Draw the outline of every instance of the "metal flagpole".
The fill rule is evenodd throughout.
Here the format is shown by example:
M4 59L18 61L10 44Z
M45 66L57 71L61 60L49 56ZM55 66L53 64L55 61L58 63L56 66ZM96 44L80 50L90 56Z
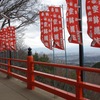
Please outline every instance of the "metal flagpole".
M63 23L63 27L64 39L63 38L64 42L65 52L65 64L67 64L67 57L66 44L66 39L65 30L65 26L64 13L64 8L62 4L62 15ZM66 69L65 77L69 76L68 75L68 69ZM66 83L64 88L68 91L68 85L67 87Z
M9 49L8 53L9 51L9 58L12 58L11 51ZM10 27L10 19L8 19L8 24ZM11 78L11 76L7 75L7 78ZM10 59L10 66L12 64Z
M55 47L54 49L55 45L53 39L51 43L52 44L53 54L53 63L55 63Z
M82 44L83 42L83 40L82 36L83 38L82 33L82 0L78 0L79 12L79 20L80 18L79 22L80 30L80 35L82 40ZM81 43L79 46L79 64L82 68L84 65L84 56L83 43L82 45ZM81 79L83 82L83 76L84 78L83 73L83 72L81 72Z
M9 58L11 58L11 51L9 49ZM10 25L10 18L8 21L9 27ZM11 62L10 61L10 63L11 63Z
M55 51L53 46L53 63L55 63Z
M5 15L6 14L1 13L0 15L5 18L5 20L2 26L2 29L4 27L6 20L8 20L8 24L10 27L10 18ZM9 58L11 58L11 51L9 51ZM7 78L10 78L9 74L8 76L7 74ZM10 63L11 65L11 60Z
M64 40L65 52L65 62L67 65L67 58L66 45L66 41L65 30L65 26L64 13L64 9L62 4L62 12L63 24L63 30L64 36Z
M9 27L10 25L10 18L5 15L6 14L1 13L0 15L5 18L4 23L3 21L2 29L4 26L7 19L8 21Z

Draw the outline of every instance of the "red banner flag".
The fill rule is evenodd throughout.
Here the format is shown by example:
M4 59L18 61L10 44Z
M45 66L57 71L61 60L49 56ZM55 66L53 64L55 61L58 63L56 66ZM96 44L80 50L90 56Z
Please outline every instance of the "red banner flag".
M61 9L60 7L55 7L51 6L50 5L49 10L51 16L52 22L52 28L53 42L53 46L56 48L64 50L63 36L62 26L62 22Z
M91 44L92 47L96 47L100 48L100 46L94 39Z
M2 33L0 29L0 52L1 52L3 48L2 47Z
M8 50L16 50L16 40L15 31L15 27L11 26L9 27L7 27L6 31L7 29L7 32L6 37L7 35L6 42L7 40L6 45Z
M40 22L41 36L41 40L45 46L46 47L50 49L52 49L52 43L51 45L52 41L51 30L51 20L50 13L47 11L43 11L39 13L40 17Z
M5 36L6 29L4 27L1 31L0 29L0 51L2 51L6 50L6 34Z
M93 39L92 44L91 42L91 46L96 47L100 47L100 0L86 0L86 9L87 17L88 31L87 32L91 39Z
M67 4L67 13L66 18L67 16L67 28L70 35L69 40L68 38L69 42L74 43L81 44L82 42L81 36L80 35L80 31L78 17L79 19L78 5L78 0L66 0Z
M16 43L15 32L15 28L11 26L11 27L4 28L1 30L0 31L0 51L9 50L16 50Z

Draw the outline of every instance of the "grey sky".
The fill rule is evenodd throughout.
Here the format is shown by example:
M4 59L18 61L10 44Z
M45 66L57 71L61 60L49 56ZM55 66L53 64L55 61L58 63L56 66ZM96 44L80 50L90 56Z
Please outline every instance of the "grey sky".
M33 48L44 47L45 49L45 47L42 43L40 39L40 27L38 23L37 27L34 25L35 26L31 25L33 26L29 26L28 30L25 32L29 34L26 34L26 36L25 43ZM83 24L83 35L84 43L85 47L90 47L90 45L92 41L88 35L87 34L87 20L85 10L85 1L87 0L82 0L82 4L83 14L82 22L83 20L82 26ZM47 4L48 5L62 5L62 3L65 7L66 5L66 1L64 0L41 0L42 4L43 5ZM78 49L78 45L74 44L68 42L69 33L67 31L67 27L66 30L66 35L67 47L77 47Z

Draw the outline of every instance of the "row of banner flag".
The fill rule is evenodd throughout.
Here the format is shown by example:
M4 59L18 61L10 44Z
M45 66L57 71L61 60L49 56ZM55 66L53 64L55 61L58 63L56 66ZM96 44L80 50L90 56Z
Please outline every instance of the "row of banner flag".
M53 46L60 49L64 49L64 46L63 43L64 45L63 40L63 36L62 32L63 34L62 25L62 20L61 11L60 7L49 7L49 11L41 11L40 14L40 19L41 33L41 39L44 44L47 48L52 49L52 38L53 40Z
M93 39L92 44L91 42L91 46L96 47L100 47L100 0L86 0L86 6L87 20L88 28L88 32L87 32L90 38Z
M64 50L64 46L63 29L64 29L62 23L62 14L61 7L59 7L49 6L47 11L40 11L39 16L40 14L40 24L41 36L41 40L46 47L52 50L52 47L58 48L59 49ZM100 1L98 0L86 0L86 6L87 20L88 30L87 32L90 37L93 41L91 44L91 46L96 47L100 47L100 12L99 14L100 8ZM80 31L79 18L79 11L78 0L66 0L67 4L66 21L67 27L68 33L69 31L70 37L69 36L68 40L70 43L82 44L82 40L81 35L82 32Z
M16 50L16 42L15 31L15 27L11 26L10 26L6 28L2 28L0 31L0 53L1 51L10 50Z

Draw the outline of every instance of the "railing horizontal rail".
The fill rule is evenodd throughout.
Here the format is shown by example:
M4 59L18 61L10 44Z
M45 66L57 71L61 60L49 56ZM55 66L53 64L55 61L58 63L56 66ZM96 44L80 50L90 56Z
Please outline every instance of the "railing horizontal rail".
M11 64L11 68L12 68L25 72L27 72L27 69L25 68L20 67L12 65ZM8 67L8 64L0 63L1 67L2 66Z
M1 67L2 66L8 67L8 64L2 63L0 63Z
M0 60L9 60L11 58L1 58L0 56Z
M16 74L12 72L13 73L9 73L9 75L14 77L25 82L27 82L27 78L23 76Z
M23 60L10 58L0 58L0 60L6 60L9 62L7 63L8 62L2 63L0 63L0 65L3 66L9 67L7 69L3 69L2 67L0 69L0 71L16 78L25 82L27 82L27 88L30 89L34 89L34 85L35 86L47 91L64 98L70 100L89 100L85 98L84 98L82 94L82 90L85 89L92 90L96 92L100 92L100 85L90 84L92 83L82 82L81 79L81 71L86 71L94 73L94 72L96 73L100 73L100 69L83 67L79 66L75 66L60 64L49 63L45 62L41 62L32 60L32 58L30 55L27 60ZM66 77L58 76L53 74L53 75L48 73L37 71L35 70L34 72L34 65L36 65L36 64L45 66L46 67L57 67L61 68L72 69L76 71L76 77L75 81L74 79L64 78ZM71 93L57 88L40 82L36 81L35 80L34 75L37 76L42 76L42 77L54 80L65 83L71 85L75 86L76 92L75 90L76 94ZM11 61L22 62L26 63L28 67L26 68L18 67L20 66L11 65ZM13 72L12 71L11 69L15 69L26 73L26 77ZM5 64L6 63L8 64Z
M22 72L27 72L27 69L25 68L20 67L11 65L11 68L13 68L17 70L24 71Z
M11 61L21 62L25 62L26 64L27 60L15 59L11 58Z
M80 87L85 88L89 90L96 91L96 92L100 92L100 85L97 85L85 82L81 82L80 85Z
M2 72L6 74L8 74L7 70L3 69L0 68L0 72Z
M51 79L62 82L68 84L76 86L77 85L76 80L71 79L62 77L55 75L45 73L37 71L34 71L33 74L35 74L37 77L38 75L41 76Z
M27 60L18 59L10 58L1 58L0 56L0 60L9 60L19 62L25 62L26 64Z
M25 82L27 82L27 78L23 76L13 73L14 72L8 73L7 70L3 69L0 68L0 72L2 72L9 75L14 77Z
M62 77L55 75L45 73L37 71L34 71L33 74L35 74L37 76L43 76L43 77L55 80L61 82L72 85L76 86L80 86L80 87L84 88L98 92L100 92L100 86L98 85L91 84L86 82L79 83L78 84L76 80L71 79Z
M36 64L48 66L54 67L65 68L77 70L87 71L92 72L100 73L100 69L96 68L90 68L78 66L74 66L62 64L60 64L48 63L44 62L34 61L34 64ZM32 61L32 63L33 63L33 62Z
M71 100L75 100L75 95L71 93L61 90L56 88L42 83L37 81L35 81L31 84L35 85L35 86L47 91L52 93L56 95L58 95L66 99Z

